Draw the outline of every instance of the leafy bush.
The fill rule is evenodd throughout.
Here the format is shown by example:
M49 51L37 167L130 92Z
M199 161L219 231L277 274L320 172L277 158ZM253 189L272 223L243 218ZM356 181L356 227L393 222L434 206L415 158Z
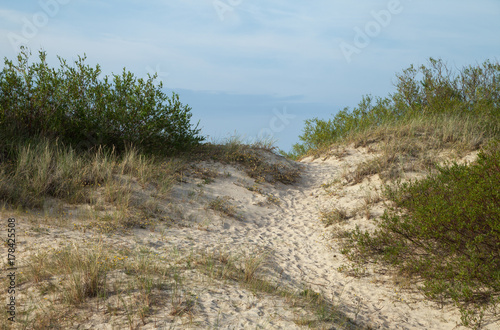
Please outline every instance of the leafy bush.
M388 97L375 99L370 96L365 96L359 104L352 111L346 108L337 113L333 119L326 120L315 118L305 121L303 133L299 138L303 143L293 145L292 152L287 155L293 158L298 158L310 151L323 148L359 133L372 130L382 125L398 125L422 117L432 117L435 121L439 116L448 117L453 116L466 119L472 118L481 123L484 130L498 136L500 129L500 64L487 61L481 65L465 67L458 73L451 72L441 60L437 60L430 58L428 66L423 65L418 69L412 66L397 75L396 92Z
M0 128L3 140L35 139L40 136L57 139L78 149L87 149L101 145L112 146L118 151L123 151L129 145L134 145L144 151L172 152L185 149L203 140L198 134L200 130L190 124L191 108L182 104L175 92L170 99L161 90L162 84L154 85L155 75L146 80L137 78L131 73L124 70L122 74L100 79L101 70L99 64L93 69L85 63L85 57L79 57L74 66L69 66L65 60L59 57L61 67L57 70L47 64L45 52L39 51L39 63L29 64L30 52L23 49L17 58L17 65L5 58L5 65L0 74Z
M305 127L302 134L299 138L303 141L303 144L294 144L292 152L298 155L305 154L308 150L322 148L342 139L354 131L368 128L373 125L377 125L382 123L391 117L391 105L389 99L376 99L374 105L372 96L365 96L356 108L351 111L347 107L340 111L333 119L325 120L316 118L310 119L305 121Z
M422 65L418 70L412 66L397 75L397 93L392 98L396 107L403 113L419 114L456 113L477 113L499 116L500 98L500 64L487 61L481 65L464 67L460 72L455 73L446 66L443 61L430 58L428 67ZM422 77L419 81L416 77Z
M423 281L422 289L430 297L436 299L450 298L463 305L489 302L500 294L500 189L500 141L491 144L480 152L476 163L469 165L454 165L450 167L439 167L438 173L420 181L401 184L387 190L387 195L396 205L384 213L378 230L372 233L356 230L351 233L351 238L346 243L344 251L353 260L373 258L397 266L402 274L420 277Z

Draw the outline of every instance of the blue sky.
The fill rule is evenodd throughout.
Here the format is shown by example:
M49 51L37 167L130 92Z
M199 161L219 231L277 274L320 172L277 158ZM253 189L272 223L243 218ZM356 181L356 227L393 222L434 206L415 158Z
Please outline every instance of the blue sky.
M57 66L56 54L71 61L86 53L90 65L100 64L105 74L120 73L124 67L143 78L150 72L157 72L167 92L175 91L180 94L181 101L192 106L193 120L200 121L202 133L212 139L219 140L238 134L249 142L272 134L280 148L288 151L293 143L297 142L305 119L316 117L327 118L343 108L356 106L363 95L385 96L394 91L394 75L411 64L425 64L429 57L441 58L453 67L479 63L487 59L500 61L500 0L380 0L341 1L337 0L153 0L149 1L129 0L69 0L13 1L1 0L0 5L0 57L14 59L18 45L27 45L34 53L41 49L46 50L52 66Z

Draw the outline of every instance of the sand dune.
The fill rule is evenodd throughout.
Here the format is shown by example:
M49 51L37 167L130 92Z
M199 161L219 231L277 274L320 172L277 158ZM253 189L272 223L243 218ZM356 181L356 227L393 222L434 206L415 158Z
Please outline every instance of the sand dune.
M228 171L232 175L206 186L205 196L232 196L231 202L240 210L243 220L221 218L211 223L206 232L197 232L190 229L179 230L171 244L186 248L221 249L237 253L241 251L267 250L272 259L272 273L277 274L292 287L297 288L307 285L334 301L345 314L359 325L373 328L410 329L454 329L459 321L459 314L451 307L441 307L427 301L418 293L401 292L392 283L389 276L367 272L366 276L359 278L351 277L337 270L347 263L329 232L318 220L320 210L334 207L355 208L371 188L375 191L381 183L376 177L370 182L346 187L346 193L339 192L335 198L328 195L322 185L336 179L344 171L354 170L355 166L373 155L362 149L350 149L342 159L332 157L325 160L308 158L303 160L299 166L303 167L301 180L294 185L264 184L263 190L276 196L281 202L279 206L263 204L263 195L253 193L243 187L252 185L254 181L231 168L220 168L219 171ZM279 323L261 321L273 314L264 310L262 317L258 314L242 316L249 327L267 323L270 327L294 328L294 324L283 320ZM357 217L348 226L359 225L372 226L369 220ZM222 327L240 327L229 317L221 321ZM238 301L238 290L231 295L230 301ZM199 200L191 203L199 207L204 204ZM372 208L374 213L381 212L381 206ZM175 195L180 196L183 187L178 187L179 191Z
M341 208L352 214L363 205L365 198L379 194L381 182L376 174L355 185L338 185L335 190L329 189L328 183L341 180L360 163L375 156L366 149L350 147L345 149L341 157L333 155L323 159L307 158L298 163L267 153L268 161L301 169L301 178L293 184L257 182L236 167L217 163L201 163L196 166L212 173L213 178L207 183L195 175L187 175L172 190L169 198L158 206L165 209L177 225L151 229L134 229L131 233L99 237L112 246L133 249L146 248L174 263L200 253L215 253L233 256L260 256L265 260L260 271L267 280L297 292L310 288L328 298L345 318L345 322L320 323L315 326L325 328L419 329L461 329L459 312L451 305L442 306L427 300L414 288L402 289L395 286L389 271L385 272L369 268L361 270L362 276L350 276L349 264L341 253L335 233L342 227L334 226L326 228L319 220L320 211ZM196 303L190 313L177 317L171 313L171 308L156 308L146 322L133 321L134 327L145 329L201 328L241 329L245 328L286 329L308 328L297 323L298 318L307 318L309 313L305 308L291 306L287 300L270 294L254 292L236 282L213 279L193 268L183 271L183 287L192 294ZM47 228L47 235L26 235L21 240L20 254L28 254L34 243L40 250L60 242L74 241L76 245L95 236L90 230L85 233L69 228ZM97 308L80 313L89 315L81 321L80 328L116 329L131 325L123 315L111 315ZM373 219L382 214L384 208L382 200L374 202L366 211L371 219L359 214L351 217L343 224L343 228L352 228L356 225L366 228L374 227ZM206 207L216 197L232 206L233 216L225 215ZM147 190L137 188L137 195L145 201L149 195ZM500 327L500 323L491 321L485 328L494 329Z

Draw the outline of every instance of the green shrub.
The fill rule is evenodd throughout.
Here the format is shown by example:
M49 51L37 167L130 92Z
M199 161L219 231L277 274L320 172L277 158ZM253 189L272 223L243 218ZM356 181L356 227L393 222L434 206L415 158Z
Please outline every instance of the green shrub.
M396 266L402 274L419 277L423 280L422 290L430 297L436 299L452 299L463 307L469 304L479 305L497 298L500 291L500 189L500 142L496 141L480 152L476 163L469 165L454 165L450 167L438 167L438 173L420 181L401 184L387 189L386 194L396 205L384 213L378 230L372 233L356 230L351 233L350 238L345 244L344 251L353 260L361 260L373 258Z
M373 125L378 125L391 118L391 107L390 100L377 98L374 105L372 96L365 96L356 108L350 111L347 107L340 111L333 119L325 120L314 118L305 121L305 127L302 135L298 137L303 141L303 144L297 144L293 146L293 153L300 155L306 153L308 150L322 148L342 139L354 131L365 129Z
M335 115L333 119L326 120L315 118L306 120L303 133L299 138L302 142L294 145L292 151L287 156L297 159L311 151L327 147L333 143L343 141L357 134L372 130L383 125L392 125L396 126L418 118L427 117L439 118L440 115L447 118L451 116L468 119L472 117L481 124L483 130L497 136L500 132L500 64L487 61L481 65L466 67L456 74L447 68L443 61L430 58L428 66L423 65L418 69L412 66L397 75L396 92L388 97L374 99L370 96L363 97L361 102L352 111L348 108L343 109Z
M481 65L464 67L460 72L456 73L449 69L443 61L430 58L428 67L423 65L418 69L412 66L397 75L397 93L391 97L395 106L404 114L408 113L416 115L422 114L455 113L472 113L499 116L500 98L500 64L487 61ZM419 81L416 77L422 77Z
M5 65L0 74L0 129L3 140L35 139L41 136L51 138L55 138L78 149L88 149L101 145L112 146L121 153L127 146L133 145L146 152L172 152L183 150L203 140L198 134L200 130L190 124L191 108L182 104L175 92L170 99L161 90L162 84L154 85L155 75L146 80L137 78L125 69L121 75L106 76L100 80L101 70L99 64L93 69L85 63L85 57L79 57L74 66L68 65L66 61L59 57L60 68L56 70L47 64L45 52L39 51L39 63L29 64L30 52L23 49L17 58L17 65L5 58ZM4 145L4 153L10 150Z

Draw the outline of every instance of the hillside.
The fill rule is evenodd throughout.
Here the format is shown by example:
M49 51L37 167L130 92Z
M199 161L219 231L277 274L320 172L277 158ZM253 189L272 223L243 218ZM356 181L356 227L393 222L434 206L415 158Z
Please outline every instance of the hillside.
M234 162L230 164L204 160L188 163L168 193L161 194L155 185L141 183L137 175L116 176L129 193L129 212L149 212L151 217L128 227L118 227L116 207L105 201L73 205L54 200L39 211L17 211L2 209L2 219L15 217L17 226L17 262L22 272L18 287L18 319L20 327L35 328L55 327L88 329L131 328L151 329L162 328L341 328L460 329L460 312L451 304L440 305L425 299L411 283L395 284L399 280L389 271L368 265L366 269L356 269L340 251L339 239L343 230L359 225L366 228L373 228L375 219L383 213L384 205L379 174L369 175L358 182L346 183L359 165L379 155L374 149L346 145L332 150L321 158L308 157L298 162L289 161L264 149L246 151L285 173L301 173L294 183L274 182L273 176L250 177L246 168ZM346 221L325 227L329 212L335 209L344 211ZM498 328L500 322L490 314L485 316L486 329ZM462 161L472 161L476 152L462 157Z
M101 67L91 68L81 56L71 68L62 58L59 70L48 67L45 52L39 52L40 62L29 65L29 51L23 49L16 64L6 59L0 78L0 213L5 229L2 271L7 274L0 284L1 297L9 304L4 317L17 323L0 323L1 328L36 329L279 328L360 329L385 328L422 329L499 328L500 276L500 95L498 62L466 67L456 73L440 60L430 59L429 66L410 67L397 76L396 92L382 99L365 96L356 108L340 110L332 119L307 119L300 141L291 152L278 154L270 141L246 146L234 138L222 144L207 143L197 124L191 123L191 108L181 103L178 95L167 96L153 78L139 79L129 72L100 78Z

